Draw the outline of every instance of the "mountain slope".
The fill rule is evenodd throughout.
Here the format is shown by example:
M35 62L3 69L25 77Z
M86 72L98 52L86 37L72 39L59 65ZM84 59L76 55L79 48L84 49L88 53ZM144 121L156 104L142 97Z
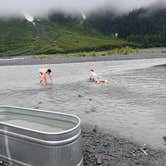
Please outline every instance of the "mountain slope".
M141 9L135 10L129 13L124 15L116 16L110 11L99 12L90 14L84 19L79 16L72 16L61 13L54 13L48 16L48 19L35 19L35 25L28 21L24 19L20 19L0 20L0 55L3 56L9 55L36 54L45 54L66 53L71 52L92 51L109 49L122 47L126 46L137 47L147 47L166 46L166 12L165 8L161 8L157 9Z
M98 32L89 27L90 32L83 28L77 28L75 29L69 25L65 25L51 21L47 20L36 20L34 25L26 20L22 19L13 19L5 21L0 20L0 56L6 55L37 54L43 54L41 53L48 54L61 53L83 51L97 50L110 49L116 47L122 47L128 45L135 45L128 42L119 39L115 39ZM75 23L75 27L81 27L82 25Z

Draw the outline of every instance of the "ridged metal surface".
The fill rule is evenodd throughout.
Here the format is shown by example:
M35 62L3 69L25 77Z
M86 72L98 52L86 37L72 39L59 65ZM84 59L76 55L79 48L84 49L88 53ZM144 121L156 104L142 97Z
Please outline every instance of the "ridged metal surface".
M19 166L83 166L82 158L81 145L81 135L80 120L77 116L53 112L22 108L15 107L1 106L0 109L0 120L1 118L0 127L0 161L2 160L6 165ZM8 123L13 118L15 114L19 116L23 114L25 118L32 116L37 118L39 116L42 120L47 118L47 121L41 121L41 123L49 123L49 119L53 122L62 121L61 125L63 125L63 121L67 127L67 123L69 123L69 127L72 123L72 128L67 128L60 132L53 131L53 127L51 132L42 131L36 129L32 129L28 128L23 125L19 126ZM11 114L12 118L9 118Z

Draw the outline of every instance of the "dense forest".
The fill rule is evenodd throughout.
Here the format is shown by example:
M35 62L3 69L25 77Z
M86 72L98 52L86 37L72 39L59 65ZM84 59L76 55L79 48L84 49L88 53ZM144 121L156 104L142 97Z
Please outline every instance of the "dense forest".
M145 46L156 46L165 45L166 41L166 9L162 9L153 11L151 11L144 9L138 9L140 10L135 10L126 15L121 16L117 17L112 17L108 14L102 16L104 17L96 17L96 19L89 19L88 22L96 27L101 31L105 32L106 33L118 33L120 38L123 38L128 40L131 41L139 42L145 44Z
M140 9L134 10L127 14L117 16L110 11L109 10L105 11L102 11L98 13L91 13L83 23L82 25L84 29L88 31L92 28L97 30L106 35L112 36L113 37L117 37L130 41L140 43L145 47L161 46L165 46L166 44L166 8L152 9L151 8L147 9L142 8ZM62 14L54 14L49 17L52 21L69 24L73 23L73 28L75 28L75 24L74 23L78 19L67 16L67 17Z

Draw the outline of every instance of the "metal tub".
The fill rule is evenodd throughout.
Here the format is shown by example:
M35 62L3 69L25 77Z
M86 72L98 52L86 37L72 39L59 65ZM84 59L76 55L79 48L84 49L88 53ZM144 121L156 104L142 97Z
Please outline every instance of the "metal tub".
M0 106L0 161L3 165L22 166L83 166L82 162L81 143L81 135L80 120L77 116L66 114L54 112L23 108L15 107L4 106Z

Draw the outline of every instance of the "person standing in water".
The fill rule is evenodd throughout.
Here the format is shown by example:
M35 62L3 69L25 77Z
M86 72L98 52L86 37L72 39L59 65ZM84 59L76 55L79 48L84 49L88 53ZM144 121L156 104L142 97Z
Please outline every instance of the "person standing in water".
M48 79L52 81L51 69L41 69L39 70L40 76L40 84L42 85L46 85L47 83L47 78L50 78Z
M94 71L93 69L89 71L89 80L93 82L96 82L97 84L109 82L107 80L97 79L97 75Z

